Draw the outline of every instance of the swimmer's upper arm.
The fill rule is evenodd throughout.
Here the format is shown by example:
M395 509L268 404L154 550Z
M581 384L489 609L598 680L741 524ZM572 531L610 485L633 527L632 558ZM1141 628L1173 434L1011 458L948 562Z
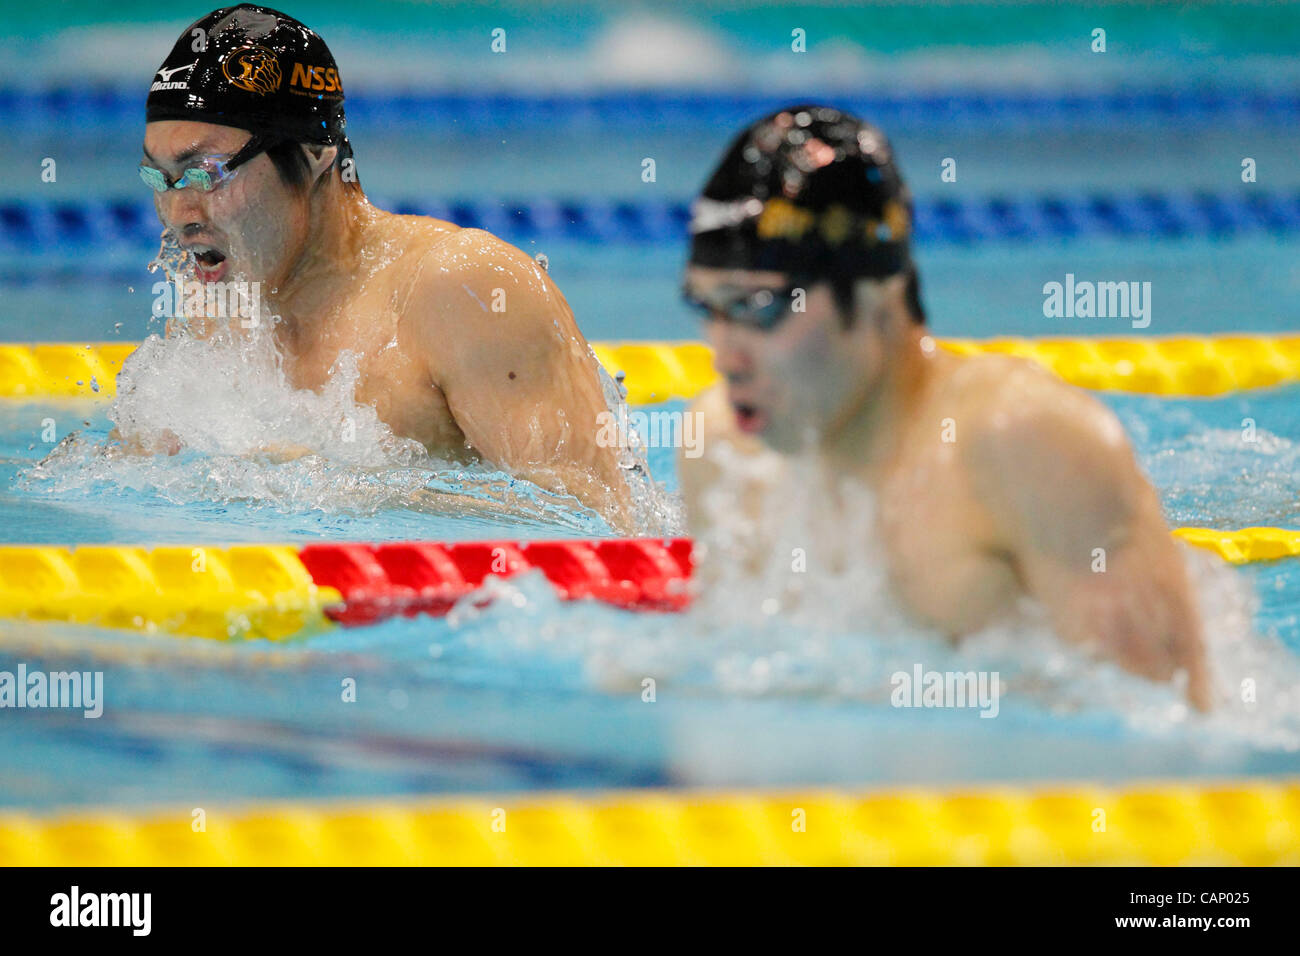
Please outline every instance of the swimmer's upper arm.
M1181 668L1190 674L1189 696L1197 706L1209 706L1199 614L1192 597L1181 554L1165 525L1157 496L1142 474L1118 420L1094 398L1078 390L1052 382L1051 387L1018 396L1018 401L991 403L978 412L963 436L958 422L958 444L975 493L996 529L992 549L1008 555L1027 591L1044 605L1059 637L1100 648L1130 671L1165 681Z
M428 271L416 293L422 297L420 342L434 383L441 390L467 441L484 459L551 490L567 490L623 529L631 527L630 492L618 463L617 448L600 446L600 413L608 410L594 360L565 300L541 267L524 253L480 230L461 230L438 247L439 267Z

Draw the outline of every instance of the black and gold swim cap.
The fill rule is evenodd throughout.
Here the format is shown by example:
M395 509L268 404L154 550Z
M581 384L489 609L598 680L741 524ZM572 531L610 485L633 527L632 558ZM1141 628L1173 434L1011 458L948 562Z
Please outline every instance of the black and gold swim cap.
M755 122L734 141L692 208L690 263L700 266L777 271L801 275L848 278L889 276L910 270L911 197L893 160L892 149L881 130L838 109L815 105L800 105L781 110Z
M337 66L323 38L300 22L271 8L245 4L214 11L187 28L155 75L147 100L147 122L162 120L192 120L230 126L286 140L341 147L346 156L351 151L345 134L344 93Z

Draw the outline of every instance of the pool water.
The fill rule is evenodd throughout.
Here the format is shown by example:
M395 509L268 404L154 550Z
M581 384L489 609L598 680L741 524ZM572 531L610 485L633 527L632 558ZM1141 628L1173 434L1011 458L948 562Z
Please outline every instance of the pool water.
M561 605L543 582L526 578L502 587L487 612L463 605L448 618L399 620L278 645L259 641L222 645L196 639L148 637L57 624L7 623L0 630L0 666L104 671L105 714L95 721L61 712L11 711L2 723L0 801L11 804L179 802L276 796L345 795L625 786L978 780L1081 776L1111 780L1154 773L1209 775L1294 771L1300 744L1298 570L1293 560L1230 570L1207 558L1196 579L1221 635L1254 622L1249 655L1233 642L1219 646L1233 667L1261 682L1260 704L1229 707L1210 719L1189 718L1173 690L1055 655L1036 633L985 636L973 649L957 651L916 631L823 617L764 620L755 610L763 596L732 587L724 607L704 605L684 615L638 614L590 604ZM258 465L256 479L222 499L201 476L224 466L221 456L154 460L128 488L72 467L61 483L34 477L33 465L50 449L36 437L43 418L79 419L83 436L104 439L105 407L6 407L1 415L6 490L0 509L8 540L34 542L220 542L561 537L593 532L568 523L457 517L366 495L354 482L324 500L297 474L303 461ZM1297 522L1296 447L1280 434L1295 433L1298 388L1208 400L1171 401L1138 396L1105 396L1126 424L1175 524L1230 527ZM996 720L979 720L974 712L909 711L902 720L882 689L888 675L914 659L933 669L998 669L1008 681ZM676 487L672 451L651 448L651 469L670 491ZM1066 670L1045 688L1015 672L1033 672L1035 659ZM1241 441L1240 419L1249 412L1260 423L1256 443ZM356 702L343 702L343 680L357 681ZM644 700L645 678L655 680L655 700Z
M0 726L5 756L0 801L39 808L57 803L175 803L186 805L245 798L634 786L932 782L1077 778L1114 781L1133 777L1295 772L1294 725L1271 719L1246 731L1229 720L1186 721L1173 697L1136 686L1110 670L1093 682L1109 684L1103 700L1055 709L1046 701L1006 693L996 720L981 720L974 711L896 711L883 691L861 700L805 678L799 691L692 678L689 663L663 660L677 653L703 668L714 655L751 677L776 644L792 648L791 631L751 632L748 656L735 637L723 648L682 621L594 607L557 608L537 582L521 583L522 599L506 594L483 620L402 620L283 647L144 638L55 625L5 626L0 664L104 670L105 714L95 721L64 712L15 711ZM1278 564L1242 574L1264 599L1259 621L1289 628L1294 655L1295 611L1270 598L1297 587L1294 571ZM586 653L621 654L625 680L592 676ZM836 659L837 673L868 673L860 653ZM939 646L919 646L926 667L940 667L948 660ZM344 702L341 689L346 678L356 680L356 702ZM656 675L655 700L645 700L642 675ZM1287 702L1284 692L1259 708L1275 709ZM658 643L660 658L643 648Z
M1031 617L955 648L897 620L874 596L879 569L869 553L846 585L853 600L767 616L762 593L739 582L684 615L638 614L586 603L564 605L532 577L497 586L493 604L280 643L226 644L48 623L0 622L0 669L103 670L104 715L10 709L0 720L0 806L182 804L265 798L677 785L855 784L1296 773L1300 761L1300 560L1231 568L1189 553L1220 670L1221 707L1209 718L1190 716L1176 694L1060 650ZM903 7L883 7L890 30L870 30L866 12L800 7L811 36L839 29L849 38L836 55L789 62L763 52L775 17L669 4L654 25L602 11L506 5L516 57L482 63L470 53L492 25L478 7L457 5L427 29L438 55L412 42L412 19L435 14L382 0L358 29L351 4L322 0L317 13L349 81L349 124L363 183L379 205L566 201L644 204L688 202L741 120L739 102L771 93L771 106L838 92L886 103L882 117L919 201L972 203L998 197L1300 194L1292 113L1234 105L1233 77L1260 94L1293 88L1295 23L1266 6L1180 10L1176 26L1146 8L967 5L924 26ZM0 539L15 543L188 543L505 539L606 535L600 519L496 475L395 460L374 440L371 457L268 462L216 441L175 457L111 462L97 452L112 426L110 403L0 402ZM932 327L942 337L1289 332L1300 305L1300 265L1294 229L1200 230L1181 236L1087 234L975 242L944 235L917 251ZM133 25L103 25L91 4L68 4L69 31L25 20L1 46L0 111L11 127L0 147L0 206L148 200L134 175L142 131L137 103L115 93L77 115L28 109L13 91L67 83L71 63L121 90L141 85L126 50L168 46L179 26L131 3ZM1300 386L1188 401L1108 394L1175 527L1300 526ZM24 243L0 216L0 341L140 341L161 330L150 316L156 231L141 230L114 242ZM540 235L507 222L505 236L532 254L543 253L589 340L698 339L700 330L677 298L684 248L680 235L589 241ZM998 669L1008 681L995 721L970 710L899 710L888 705L888 674L915 660L932 669ZM1152 282L1152 324L1136 331L1127 320L1045 318L1042 286L1066 277ZM1183 114L1019 110L1013 97L1145 88L1209 90L1228 106ZM183 417L195 435L229 410L229 378L192 367L162 383L153 410ZM674 451L648 450L663 509L650 516L652 534L680 531ZM470 487L513 494L526 513L505 518L486 508L450 511L425 493ZM1068 38L1104 15L1123 57L1089 58ZM552 105L483 106L464 75L495 91L554 92ZM986 88L1006 109L952 111L948 99ZM403 106L404 90L444 92L457 108ZM639 109L599 109L582 100L612 88ZM690 80L684 93L655 71L661 59ZM58 181L37 183L46 156L58 156ZM1258 183L1241 182L1244 156L1257 161ZM957 182L939 179L944 158L957 158ZM1234 692L1242 679L1255 682L1256 703ZM69 121L81 132L75 150L65 149ZM656 159L655 181L642 179L645 158Z

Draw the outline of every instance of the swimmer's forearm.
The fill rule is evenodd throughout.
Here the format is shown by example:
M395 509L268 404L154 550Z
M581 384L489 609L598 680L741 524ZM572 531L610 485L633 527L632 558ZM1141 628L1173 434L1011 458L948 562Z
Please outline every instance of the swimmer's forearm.
M491 498L422 489L415 495L422 511L442 515L498 517L509 517L517 514L517 509L513 509L508 502Z
M281 463L290 461L310 455L315 454L314 450L306 446L288 443L268 443L261 446L257 453L276 463Z
M117 443L113 447L121 454L141 456L160 454L175 455L182 449L183 443L177 435L166 428L148 440L139 434L125 435L116 427L109 432L109 439ZM308 446L283 443L267 443L256 452L278 463L294 460L314 453Z
M446 492L423 488L416 496L421 510L429 513L462 517L475 517L517 519L523 514L545 520L545 516L536 506L535 493L517 498L507 490L494 490L489 484L478 488L480 494ZM546 493L558 490L545 480L538 480L520 473L518 477L528 480ZM590 508L612 525L607 515L578 495L571 495L582 504ZM571 503L557 497L555 504L563 508L571 507Z
M518 468L514 473L549 491L569 495L598 514L618 533L627 535L637 533L638 527L630 490L616 460L612 460L612 468L594 463L590 469L577 465Z
M125 435L115 426L110 432L108 438L117 444L110 446L115 453L136 456L145 456L159 454L175 455L181 450L182 443L177 435L165 428L149 441L139 434Z

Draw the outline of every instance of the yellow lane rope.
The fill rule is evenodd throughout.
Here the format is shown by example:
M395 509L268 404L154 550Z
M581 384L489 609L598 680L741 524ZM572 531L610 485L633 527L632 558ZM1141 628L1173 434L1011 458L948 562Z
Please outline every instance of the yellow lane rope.
M121 546L80 546L74 549L39 546L0 546L0 619L46 620L219 639L246 637L277 639L308 633L329 626L322 607L342 600L336 589L317 587L292 546L245 545L227 548L195 547L159 547L152 550Z
M1169 396L1212 396L1240 390L1300 382L1300 336L1239 335L1097 339L1089 338L1010 338L987 340L952 339L939 341L941 346L959 354L996 353L1016 355L1040 362L1073 384L1093 389L1135 392ZM692 398L716 380L710 347L699 343L643 343L592 344L597 356L611 373L624 372L630 404Z
M323 610L343 600L337 589L316 585L293 545L244 545L227 548L175 546L149 550L133 546L80 546L73 548L17 545L0 547L0 620L45 620L218 639L302 637L331 626ZM1191 544L1214 552L1235 565L1300 556L1300 529L1256 528L1227 531L1182 527L1172 533Z
M961 354L985 352L1019 355L1040 362L1074 384L1090 388L1176 396L1212 396L1240 390L1300 382L1300 335L1237 335L1105 338L1007 338L987 340L953 339L939 342L944 347ZM0 344L0 398L27 400L111 396L115 389L115 375L135 345L116 343L84 344ZM626 342L592 344L597 356L611 373L623 372L632 405L693 397L716 380L710 347L701 343Z
M563 793L360 803L272 804L239 809L200 807L141 814L98 809L48 817L19 813L0 814L0 865L276 865L839 865L1271 865L1300 863L1300 780L1141 784L1114 788L1067 784L937 790L754 792L625 791L591 796Z
M1173 534L1193 545L1215 551L1223 559L1234 564L1239 564L1275 560L1289 557L1300 556L1300 530L1263 527L1257 527L1228 531L1188 527L1173 530Z
M49 343L45 344L0 344L0 397L15 399L35 399L81 397L105 397L115 394L116 376L126 358L134 351L135 345L114 343L76 344Z

